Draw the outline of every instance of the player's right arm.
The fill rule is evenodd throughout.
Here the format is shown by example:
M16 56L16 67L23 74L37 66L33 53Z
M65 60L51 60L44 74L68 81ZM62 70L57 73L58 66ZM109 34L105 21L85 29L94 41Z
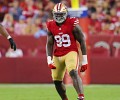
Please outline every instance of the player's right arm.
M54 41L54 37L50 31L48 30L47 38L46 51L47 55L47 59L48 67L52 69L56 69L56 68L53 64L52 58L53 52Z
M16 45L12 38L4 27L0 24L0 34L1 34L9 40L10 44L12 49L16 50Z

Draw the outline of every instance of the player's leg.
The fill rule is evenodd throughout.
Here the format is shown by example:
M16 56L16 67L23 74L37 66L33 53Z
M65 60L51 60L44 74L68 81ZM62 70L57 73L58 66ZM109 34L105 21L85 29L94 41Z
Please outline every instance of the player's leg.
M58 80L54 81L55 86L58 93L62 99L63 100L68 100L66 93L66 89L65 86L62 81L56 81Z
M56 89L58 93L62 99L63 100L68 100L66 93L66 89L64 84L63 83L63 79L65 72L66 69L65 66L64 62L62 60L64 59L59 59L59 57L53 57L53 60L56 67L56 69L52 69L52 76L55 86Z
M78 100L84 100L84 93L83 88L82 81L78 74L78 71L74 69L69 72L69 73L73 81L73 85L75 89L78 94Z
M68 53L66 56L66 58L65 63L70 76L71 76L71 77L73 81L73 85L78 95L79 99L77 100L84 100L83 97L84 99L84 94L82 80L79 75L78 72L77 67L78 69L79 61L77 52L71 51L73 52Z

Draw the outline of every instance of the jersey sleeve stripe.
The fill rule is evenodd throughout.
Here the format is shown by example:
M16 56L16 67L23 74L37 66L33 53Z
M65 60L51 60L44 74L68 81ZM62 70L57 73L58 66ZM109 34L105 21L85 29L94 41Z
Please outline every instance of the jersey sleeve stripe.
M75 26L80 23L76 23L72 25Z
M75 23L79 23L79 21L75 21L77 22L73 22Z
M75 21L79 21L77 18Z
M74 22L74 24L76 23L80 23L78 22Z
M75 24L79 24L79 22L75 22L77 23L73 23Z

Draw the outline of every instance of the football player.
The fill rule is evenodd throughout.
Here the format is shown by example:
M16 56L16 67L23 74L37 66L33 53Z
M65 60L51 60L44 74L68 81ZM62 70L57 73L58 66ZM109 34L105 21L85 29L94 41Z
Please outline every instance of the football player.
M16 49L16 45L14 41L5 28L0 24L0 34L1 34L8 39L12 49L15 51Z
M79 20L76 18L71 18L66 16L68 16L68 12L67 8L64 4L60 3L59 3L55 5L55 6L52 13L53 13L53 19L55 19L48 22L47 23L48 32L47 39L46 49L47 57L48 67L51 68L52 74L52 78L54 82L56 89L62 100L68 100L68 98L66 94L66 89L64 83L63 85L63 80L66 68L73 81L73 85L78 95L78 100L84 100L84 94L82 82L81 78L80 78L78 73L79 61L80 61L79 58L77 45L76 41L78 41L80 45L82 53L83 58L81 62L82 62L81 69L80 71L83 72L87 69L87 61L86 46L85 44L83 32L81 30L79 24ZM54 47L55 45L55 49ZM54 49L54 53L53 51Z

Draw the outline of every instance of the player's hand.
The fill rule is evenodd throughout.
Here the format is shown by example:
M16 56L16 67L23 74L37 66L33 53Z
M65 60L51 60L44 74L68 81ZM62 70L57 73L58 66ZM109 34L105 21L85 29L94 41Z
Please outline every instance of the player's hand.
M56 69L56 68L53 64L49 64L48 67L51 69Z
M80 71L81 72L85 72L83 71L87 70L88 63L87 59L87 55L83 55L83 59L82 64Z
M87 70L87 66L89 65L85 64L87 65L82 65L80 71L81 72L85 72L83 71Z
M51 69L56 69L56 68L52 60L51 56L48 56L47 59L48 67Z
M8 39L12 49L14 49L15 52L16 49L16 45L13 39L11 38Z

